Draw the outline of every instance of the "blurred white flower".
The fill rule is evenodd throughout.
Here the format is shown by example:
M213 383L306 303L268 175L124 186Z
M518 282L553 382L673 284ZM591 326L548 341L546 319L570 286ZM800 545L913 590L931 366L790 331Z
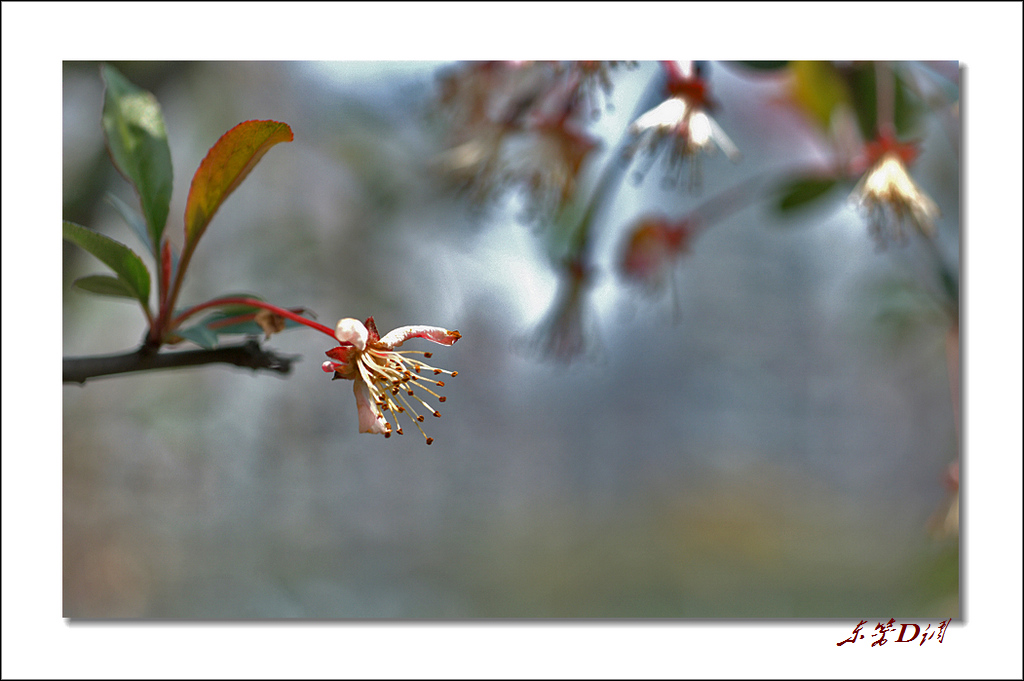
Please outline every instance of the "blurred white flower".
M710 103L705 82L698 76L681 69L674 63L667 66L669 81L667 87L670 97L637 118L628 129L633 139L626 149L626 156L632 159L639 150L645 152L652 161L665 148L670 172L668 179L678 181L683 163L690 162L690 187L697 190L701 183L700 158L702 153L712 153L719 148L731 161L738 161L741 155L737 147L708 112Z
M518 186L526 190L530 199L530 212L536 215L550 215L573 196L582 165L587 156L598 145L593 139L573 126L565 115L555 119L536 121L531 129L519 134L508 144L499 175L504 182L511 186Z
M850 201L868 214L869 228L879 247L884 247L889 236L898 243L905 242L907 237L905 228L908 224L925 237L932 237L935 232L935 220L940 214L938 207L912 180L900 155L894 151L887 151L861 179L850 196Z

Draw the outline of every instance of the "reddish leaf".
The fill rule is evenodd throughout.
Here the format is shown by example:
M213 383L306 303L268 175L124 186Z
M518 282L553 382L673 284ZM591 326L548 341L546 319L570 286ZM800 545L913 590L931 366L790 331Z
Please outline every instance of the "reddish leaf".
M186 249L191 250L222 203L242 181L267 151L276 143L293 141L293 133L287 124L274 121L246 121L236 126L223 135L210 150L194 175L187 200L185 216Z

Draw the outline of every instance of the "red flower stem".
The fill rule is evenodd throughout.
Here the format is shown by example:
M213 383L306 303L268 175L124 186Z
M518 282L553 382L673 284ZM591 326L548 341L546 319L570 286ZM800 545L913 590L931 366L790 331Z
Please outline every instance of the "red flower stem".
M165 241L161 253L159 288L159 301L160 309L163 310L167 306L169 292L172 264L172 259L171 246L169 241Z
M257 313L248 313L244 314L238 315L232 317L228 317L214 322L209 322L206 326L211 329L215 329L230 326L241 323L253 321L255 318Z
M152 328L151 336L156 337L158 346L162 341L163 335L166 331L172 330L177 327L177 323L184 319L184 315L180 315L173 323L169 320L173 309L177 302L185 272L190 262L196 241L192 240L187 240L179 259L177 270L174 274L173 285L170 292L164 299L164 305L160 311L156 328ZM187 314L191 315L193 311L187 311Z
M334 330L326 326L283 308L254 299L239 297L226 297L212 300L190 308L171 320L168 329L175 329L186 319L205 309L229 305L245 305L265 309L273 313L319 331L334 339Z

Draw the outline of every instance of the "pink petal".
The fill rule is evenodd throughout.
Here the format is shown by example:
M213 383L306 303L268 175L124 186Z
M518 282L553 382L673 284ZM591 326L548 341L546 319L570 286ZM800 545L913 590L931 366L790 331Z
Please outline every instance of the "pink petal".
M339 362L347 364L351 363L356 356L358 356L359 352L355 347L351 345L339 346L325 352L327 356Z
M461 338L461 334L457 331L451 331L438 327L418 325L395 328L380 339L380 343L389 349L401 346L407 340L411 338L423 338L444 345L451 345Z
M372 316L369 316L364 323L368 333L368 342L372 344L378 342L380 339L380 335Z
M367 385L361 380L355 380L353 386L358 411L359 425L359 432L381 434L386 433L386 422L377 410L370 398Z
M329 357L336 362L329 362L324 364L332 364L334 368L343 378L352 379L359 377L357 363L360 352L357 348L347 343L346 345L333 348L324 353Z

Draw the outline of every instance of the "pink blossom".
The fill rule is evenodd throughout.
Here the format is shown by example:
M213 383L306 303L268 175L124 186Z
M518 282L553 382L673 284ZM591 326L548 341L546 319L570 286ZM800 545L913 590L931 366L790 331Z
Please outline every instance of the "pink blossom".
M689 252L689 244L694 232L693 227L688 220L671 221L664 216L644 216L634 226L628 238L621 263L621 272L625 278L649 290L660 288L671 274L683 253Z
M341 345L326 352L331 359L323 363L322 369L338 378L352 380L359 418L359 432L392 435L392 426L384 416L384 412L391 410L393 414L407 413L424 436L427 444L431 444L434 439L427 436L419 424L425 420L417 409L422 409L438 417L442 414L421 396L425 392L443 403L446 398L434 391L445 385L444 381L427 377L445 374L454 377L459 373L433 367L408 356L416 354L428 359L433 355L429 352L395 349L411 338L423 338L442 345L451 345L461 338L461 333L437 327L420 325L399 327L381 337L371 316L363 323L351 318L342 319L337 323L335 336ZM394 431L402 435L401 426Z

